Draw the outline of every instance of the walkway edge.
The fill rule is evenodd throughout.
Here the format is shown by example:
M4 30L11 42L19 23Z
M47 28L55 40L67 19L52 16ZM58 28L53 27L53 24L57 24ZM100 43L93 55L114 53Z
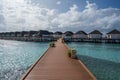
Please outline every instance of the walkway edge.
M21 76L20 80L24 80L34 67L39 61L46 53L49 49L51 47L48 47L44 53L43 52L42 56L40 56L30 68L22 75L24 76Z
M84 68L93 79L94 80L98 80L96 78L90 71L82 62L80 59L78 61ZM69 49L69 48L66 43L62 43L65 44L66 48Z
M78 60L79 63L82 64L82 65L84 68L93 79L94 80L98 80L96 78L90 71L82 62L81 60Z
M50 48L49 46L47 50L46 48L46 51L34 62L36 63L32 63L34 64L22 75L24 76L21 76L20 80L25 80L25 79L33 69L41 59L45 56L47 52ZM83 64L81 60L75 60L79 62L77 63L81 63L80 64L85 70L92 79L93 80L97 80L95 76L89 71L91 70L87 70L89 69ZM63 43L67 50L68 48L69 50L69 48L66 43Z

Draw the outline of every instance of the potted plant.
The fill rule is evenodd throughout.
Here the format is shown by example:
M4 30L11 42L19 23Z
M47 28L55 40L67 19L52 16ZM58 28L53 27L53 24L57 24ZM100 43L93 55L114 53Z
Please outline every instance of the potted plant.
M68 56L71 57L71 53L72 53L70 48L69 50L68 48Z
M55 47L55 43L53 42L51 42L49 46L51 47Z
M64 43L64 39L62 37L62 43Z
M77 51L76 50L71 48L72 49L68 49L68 56L74 59L76 59L76 53Z

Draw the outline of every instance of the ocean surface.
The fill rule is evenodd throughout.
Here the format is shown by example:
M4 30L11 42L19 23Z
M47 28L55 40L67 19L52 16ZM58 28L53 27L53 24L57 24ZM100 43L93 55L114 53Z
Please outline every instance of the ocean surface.
M29 67L45 52L49 45L49 42L26 42L16 41L4 40L0 40L0 80L19 80L20 78ZM67 43L70 48L75 48L77 51L77 55L80 60L85 64L90 71L94 74L97 79L98 80L120 80L120 44L114 44L96 43L90 43L70 42L72 43Z
M77 51L77 55L80 60L85 64L90 71L94 74L97 79L98 80L120 80L120 44L113 44L97 43L86 43L82 42L84 43L76 42L70 42L72 43L68 43L68 46L71 48L75 48Z
M21 76L40 56L45 52L48 47L48 42L26 42L16 41L0 40L0 80L19 80Z

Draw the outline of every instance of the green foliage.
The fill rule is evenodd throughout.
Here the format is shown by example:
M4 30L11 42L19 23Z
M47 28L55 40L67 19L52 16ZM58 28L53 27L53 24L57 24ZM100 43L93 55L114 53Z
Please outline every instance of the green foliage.
M71 49L68 49L68 56L71 57L72 51Z
M78 58L77 57L76 54L76 50L74 48L70 48L69 50L68 48L68 56L74 59Z
M55 43L53 42L52 42L48 45L51 47L55 47Z
M64 43L64 39L62 37L62 43Z

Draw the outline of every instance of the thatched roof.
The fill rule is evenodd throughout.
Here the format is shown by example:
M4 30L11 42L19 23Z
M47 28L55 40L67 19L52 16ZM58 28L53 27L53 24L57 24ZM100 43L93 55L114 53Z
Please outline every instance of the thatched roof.
M66 31L64 34L67 36L72 36L73 34L74 33L70 31Z
M93 31L88 34L101 34L102 36L102 33L100 31L96 30Z
M120 31L119 31L115 29L111 31L106 34L120 34Z
M56 31L54 34L62 35L63 33L59 31Z
M83 31L79 31L74 34L82 34L87 35L87 33Z
M40 30L39 32L38 30L37 36L41 36L42 38L42 35L49 35L51 33L49 31L45 30Z

